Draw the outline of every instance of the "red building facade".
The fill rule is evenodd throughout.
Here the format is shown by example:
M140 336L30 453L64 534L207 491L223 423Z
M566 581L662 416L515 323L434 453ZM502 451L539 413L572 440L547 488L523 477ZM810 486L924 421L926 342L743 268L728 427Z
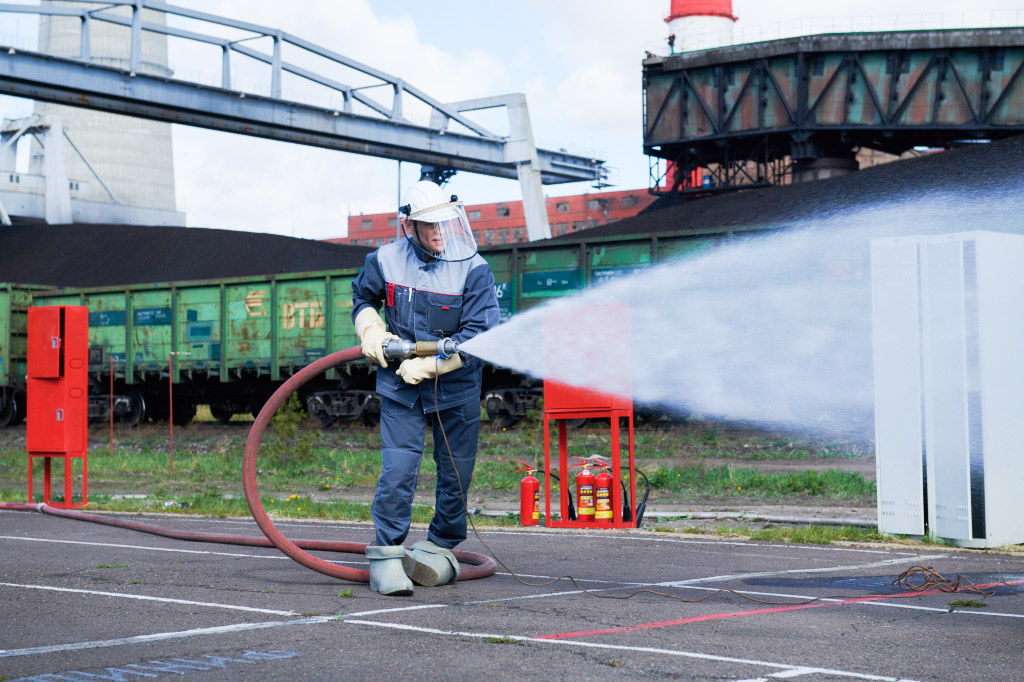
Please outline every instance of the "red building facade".
M646 189L636 189L546 198L547 210L553 236L559 236L634 216L656 200ZM472 228L481 246L500 245L527 241L524 213L521 200L486 204L466 205L466 211ZM348 237L324 240L335 243L370 246L381 246L397 239L400 231L396 213L378 213L380 214L353 215L348 218Z

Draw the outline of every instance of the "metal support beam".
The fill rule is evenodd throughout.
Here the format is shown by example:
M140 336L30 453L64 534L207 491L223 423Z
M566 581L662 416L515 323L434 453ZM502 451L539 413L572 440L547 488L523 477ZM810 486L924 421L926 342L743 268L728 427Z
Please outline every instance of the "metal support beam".
M507 178L519 178L519 160L508 156L506 140L444 131L254 95L105 66L31 52L1 50L0 55L0 94L3 94L296 143ZM598 182L604 175L603 161L560 152L536 150L543 184L585 181Z
M542 185L542 178L540 158L534 142L525 95L520 93L450 103L446 105L460 112L505 107L509 119L510 133L506 145L506 159L515 165L521 189L528 241L533 241L551 238L551 232ZM429 127L445 130L449 121L439 112L434 110Z

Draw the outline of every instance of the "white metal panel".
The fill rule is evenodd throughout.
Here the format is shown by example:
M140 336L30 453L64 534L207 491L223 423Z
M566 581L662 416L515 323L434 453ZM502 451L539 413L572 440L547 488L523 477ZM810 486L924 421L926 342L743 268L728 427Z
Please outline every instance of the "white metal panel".
M969 458L967 421L964 298L963 283L963 246L958 239L949 239L942 242L925 244L922 248L922 280L924 372L926 440L928 477L934 484L929 486L930 506L934 511L933 533L941 537L959 540L970 540Z
M1024 542L1024 455L1021 448L1021 425L1024 421L1024 293L1024 236L987 233L977 239L977 276L980 373L985 475L986 547Z
M925 532L920 357L918 245L912 240L876 240L872 249L872 297L878 526L882 533L921 535Z

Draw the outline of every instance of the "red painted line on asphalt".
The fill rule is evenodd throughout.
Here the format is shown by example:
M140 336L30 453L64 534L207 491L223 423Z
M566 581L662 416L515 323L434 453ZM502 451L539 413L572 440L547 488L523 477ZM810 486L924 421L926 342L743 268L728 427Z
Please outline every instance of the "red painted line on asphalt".
M920 592L904 592L885 595L874 595L837 601L811 603L752 610L703 615L667 621L662 621L612 628L584 631L579 631L537 636L532 639L561 639L573 637L638 631L729 618L776 613L875 601L896 598L901 598L943 593L940 589ZM1024 584L1024 579L976 585L979 589L1000 586L1011 586Z

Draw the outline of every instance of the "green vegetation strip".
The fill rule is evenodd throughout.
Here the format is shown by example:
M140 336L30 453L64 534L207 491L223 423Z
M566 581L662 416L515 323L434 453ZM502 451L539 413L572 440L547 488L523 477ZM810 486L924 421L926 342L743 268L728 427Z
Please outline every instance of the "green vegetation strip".
M793 495L806 495L836 498L866 498L875 496L877 486L859 473L834 470L819 471L807 470L783 474L766 474L752 468L742 468L729 465L713 468L706 468L697 463L680 468L672 467L658 467L647 474L653 489L731 496L742 495L765 497Z
M636 431L637 467L646 473L652 486L651 506L658 504L659 495L673 498L718 497L740 505L745 500L800 498L874 500L876 487L860 473L818 468L768 474L746 464L749 460L776 459L869 457L858 444L793 440L740 427L720 429L696 423ZM90 509L138 512L166 511L216 515L248 515L241 486L242 458L247 431L245 426L196 425L175 430L174 474L170 473L167 430L158 424L137 429L116 428L112 455L106 446L107 430L102 425L92 428L89 461ZM341 498L371 496L379 475L381 441L378 429L352 425L322 429L304 416L295 399L279 411L263 441L257 466L260 490L268 513L279 516L361 520L370 520L369 504ZM515 471L521 460L540 467L543 461L543 434L539 421L527 420L514 429L494 430L484 421L472 487L482 495L498 491L513 500L523 475ZM23 429L0 429L0 483L10 489L0 491L2 500L24 502L25 446ZM569 432L569 454L583 457L608 454L610 441L607 425ZM426 490L433 486L437 475L429 433L418 484ZM415 521L429 521L430 508L416 507ZM486 524L506 524L511 517L479 521ZM62 489L58 471L54 491ZM737 462L718 466L723 458Z
M175 474L169 474L169 453L152 437L127 445L118 445L112 457L107 449L95 448L89 454L90 484L121 485L162 497L194 490L196 486L234 484L220 493L240 492L242 440L237 436L198 443L185 443L183 449L175 451ZM654 491L684 492L693 494L766 497L793 495L807 495L835 498L872 498L876 491L875 484L856 472L806 470L788 473L763 473L754 468L729 465L709 467L697 462L680 466L654 466L645 471ZM323 445L312 446L304 459L292 457L286 461L270 454L259 463L261 488L311 488L328 491L351 486L375 488L380 469L379 443L373 450L362 443L346 443L340 448ZM474 477L474 488L501 491L517 491L522 475L515 472L518 460L534 461L533 453L526 450L495 455L485 449L479 454ZM4 447L0 452L0 474L5 478L22 478L25 464L24 451ZM431 483L436 475L436 466L429 452L424 457L420 473L420 485Z
M675 528L660 526L654 528L655 532L661 532L691 534L710 534L733 536L745 536L752 540L808 544L831 544L838 541L861 542L869 542L892 541L891 537L882 535L875 530L851 526L828 526L813 524L806 526L774 526L763 528L756 528L745 526L736 527L725 525L716 526L713 530L707 530L696 527Z

